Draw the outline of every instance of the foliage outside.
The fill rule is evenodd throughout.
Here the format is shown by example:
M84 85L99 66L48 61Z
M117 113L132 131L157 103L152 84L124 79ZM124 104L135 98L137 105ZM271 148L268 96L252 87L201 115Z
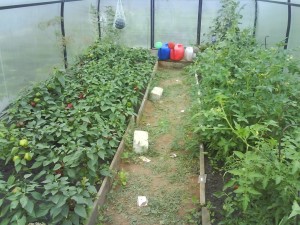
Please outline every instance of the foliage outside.
M225 175L231 179L224 187L224 192L215 194L225 199L223 207L224 219L220 224L295 224L295 216L299 214L300 168L300 131L299 127L300 121L299 113L300 109L300 73L299 62L282 49L281 45L268 49L262 49L256 42L250 30L239 30L238 25L239 16L235 16L239 5L233 1L223 1L224 5L213 29L219 38L217 42L209 47L197 57L196 62L188 68L191 74L197 73L201 76L200 87L201 94L198 113L194 116L195 130L199 135L200 140L205 143L214 161L222 161Z

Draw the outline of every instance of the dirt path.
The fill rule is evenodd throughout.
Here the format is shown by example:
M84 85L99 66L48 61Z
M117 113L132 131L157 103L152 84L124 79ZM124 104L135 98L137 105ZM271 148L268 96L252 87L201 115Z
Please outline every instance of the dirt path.
M184 128L185 122L190 105L189 86L187 76L181 69L162 69L160 68L157 73L153 82L152 86L158 86L164 89L163 96L159 102L155 102L147 101L140 126L135 129L144 130L149 132L149 151L144 155L152 161L145 163L135 155L130 148L131 142L123 154L123 161L121 165L122 170L125 177L126 185L122 186L118 182L109 195L106 206L102 210L99 224L129 225L192 224L198 224L199 219L197 209L197 205L199 197L199 186L197 182L198 177L197 172L197 160L192 161L188 153L185 149L188 134ZM139 195L148 197L148 207L137 207L137 198ZM174 158L170 157L174 152L178 156Z

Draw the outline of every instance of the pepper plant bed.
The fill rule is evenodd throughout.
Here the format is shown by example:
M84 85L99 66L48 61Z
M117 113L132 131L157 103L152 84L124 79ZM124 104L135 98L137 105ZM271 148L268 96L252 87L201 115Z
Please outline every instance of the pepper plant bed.
M123 138L111 163L109 167L111 171L115 171L119 170L121 158L121 154L122 154L125 146L125 142L124 138L126 134L127 134L134 128L135 124L139 124L141 116L142 116L146 101L147 100L150 88L151 81L157 69L157 63L156 63L153 70L149 83L145 92L143 100L138 111L138 114L131 119L128 126ZM113 181L112 177L108 176L106 176L97 194L97 197L94 203L93 209L92 209L88 220L86 224L89 225L93 225L97 223L97 217L99 213L99 208L103 206L105 202L106 196L112 187Z
M44 222L48 224L84 224L93 205L98 189L102 183L105 176L111 176L109 165L121 141L129 120L135 113L135 108L139 105L150 78L155 60L147 50L127 48L115 45L94 43L84 55L80 56L76 65L66 72L56 70L51 78L45 82L35 85L29 90L24 92L21 97L16 100L5 113L0 124L0 145L1 149L0 158L10 170L0 176L0 192L1 196L0 205L0 216L1 224L26 224L30 222Z

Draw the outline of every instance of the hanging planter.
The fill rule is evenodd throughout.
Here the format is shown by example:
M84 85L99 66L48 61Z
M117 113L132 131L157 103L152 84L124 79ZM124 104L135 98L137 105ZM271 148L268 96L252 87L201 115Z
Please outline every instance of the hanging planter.
M126 25L126 22L123 8L122 3L122 1L120 0L118 0L116 10L114 21L114 24L115 28L119 29L123 29Z

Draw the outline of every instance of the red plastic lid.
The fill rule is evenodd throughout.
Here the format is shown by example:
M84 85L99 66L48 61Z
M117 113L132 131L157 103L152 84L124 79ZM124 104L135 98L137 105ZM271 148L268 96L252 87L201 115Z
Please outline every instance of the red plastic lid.
M168 46L170 49L174 49L175 45L175 43L173 42L168 42Z

